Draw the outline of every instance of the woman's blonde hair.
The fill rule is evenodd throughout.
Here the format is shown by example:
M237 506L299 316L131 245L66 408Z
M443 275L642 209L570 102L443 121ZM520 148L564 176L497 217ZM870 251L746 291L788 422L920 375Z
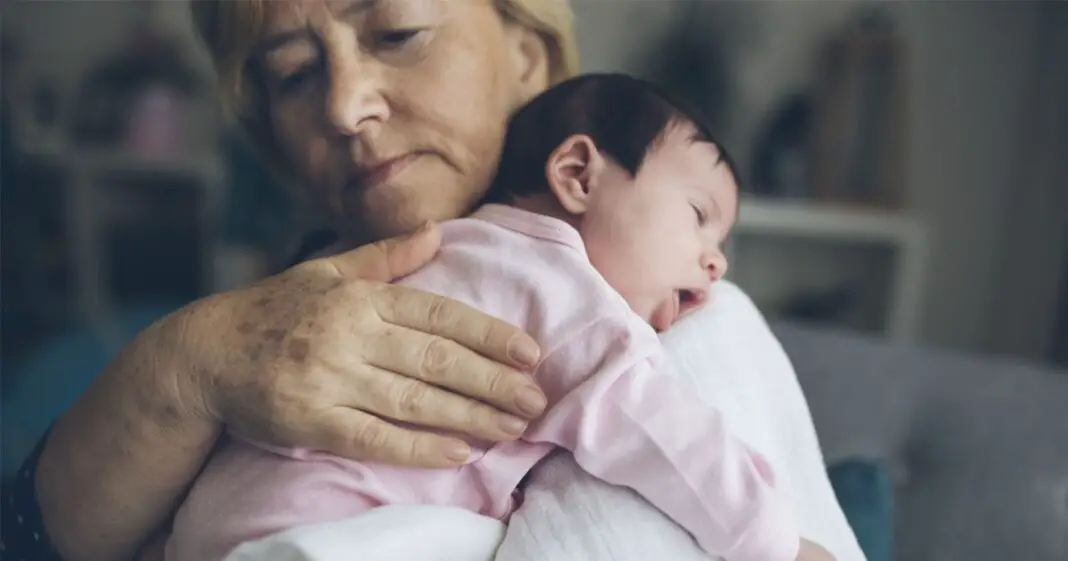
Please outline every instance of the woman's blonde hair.
M224 108L236 119L255 144L273 158L277 154L261 84L256 83L256 76L249 72L249 62L253 49L262 36L264 21L264 5L268 0L192 0L191 7L195 28L206 45L213 60L218 77L218 85ZM569 0L493 0L498 11L504 19L535 31L544 39L548 51L550 79L551 83L556 83L571 77L578 72L578 53L573 28L573 15Z

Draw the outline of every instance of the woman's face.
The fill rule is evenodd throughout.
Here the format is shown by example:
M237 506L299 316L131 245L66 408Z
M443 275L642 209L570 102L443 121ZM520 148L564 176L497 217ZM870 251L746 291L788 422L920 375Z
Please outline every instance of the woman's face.
M548 85L546 47L536 33L503 21L491 0L286 0L267 3L266 32L254 59L264 82L276 145L347 240L360 243L410 231L428 220L447 220L466 214L482 195L494 173L508 114Z

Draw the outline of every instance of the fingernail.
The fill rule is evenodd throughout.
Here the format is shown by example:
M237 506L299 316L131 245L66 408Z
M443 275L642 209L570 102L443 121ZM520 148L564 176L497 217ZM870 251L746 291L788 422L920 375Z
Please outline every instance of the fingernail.
M531 340L527 337L520 335L515 335L508 343L507 351L509 358L525 366L535 366L540 356L540 348Z
M527 423L519 418L503 415L497 418L499 428L507 434L515 436L520 436L526 429Z
M517 405L521 411L529 415L534 416L539 415L543 410L546 404L546 397L539 391L531 387L527 387L520 390L517 400Z
M456 462L463 462L468 459L470 452L470 448L466 443L460 442L450 442L444 446L444 455L449 459Z

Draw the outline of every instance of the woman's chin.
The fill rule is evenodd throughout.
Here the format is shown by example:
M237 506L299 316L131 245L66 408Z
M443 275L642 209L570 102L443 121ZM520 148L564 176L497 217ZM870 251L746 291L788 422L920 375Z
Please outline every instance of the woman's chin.
M410 186L401 184L384 186L376 192L366 192L346 197L340 219L339 229L351 232L363 242L369 242L410 233L429 221L440 222L463 217L470 212L472 206L480 195L431 198Z

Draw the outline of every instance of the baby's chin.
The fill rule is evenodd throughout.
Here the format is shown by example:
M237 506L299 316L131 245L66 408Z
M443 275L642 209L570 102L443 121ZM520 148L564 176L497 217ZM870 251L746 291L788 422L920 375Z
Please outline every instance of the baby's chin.
M648 317L647 322L658 332L663 332L667 330L677 321L676 312L673 303L665 302L657 306L654 310Z

